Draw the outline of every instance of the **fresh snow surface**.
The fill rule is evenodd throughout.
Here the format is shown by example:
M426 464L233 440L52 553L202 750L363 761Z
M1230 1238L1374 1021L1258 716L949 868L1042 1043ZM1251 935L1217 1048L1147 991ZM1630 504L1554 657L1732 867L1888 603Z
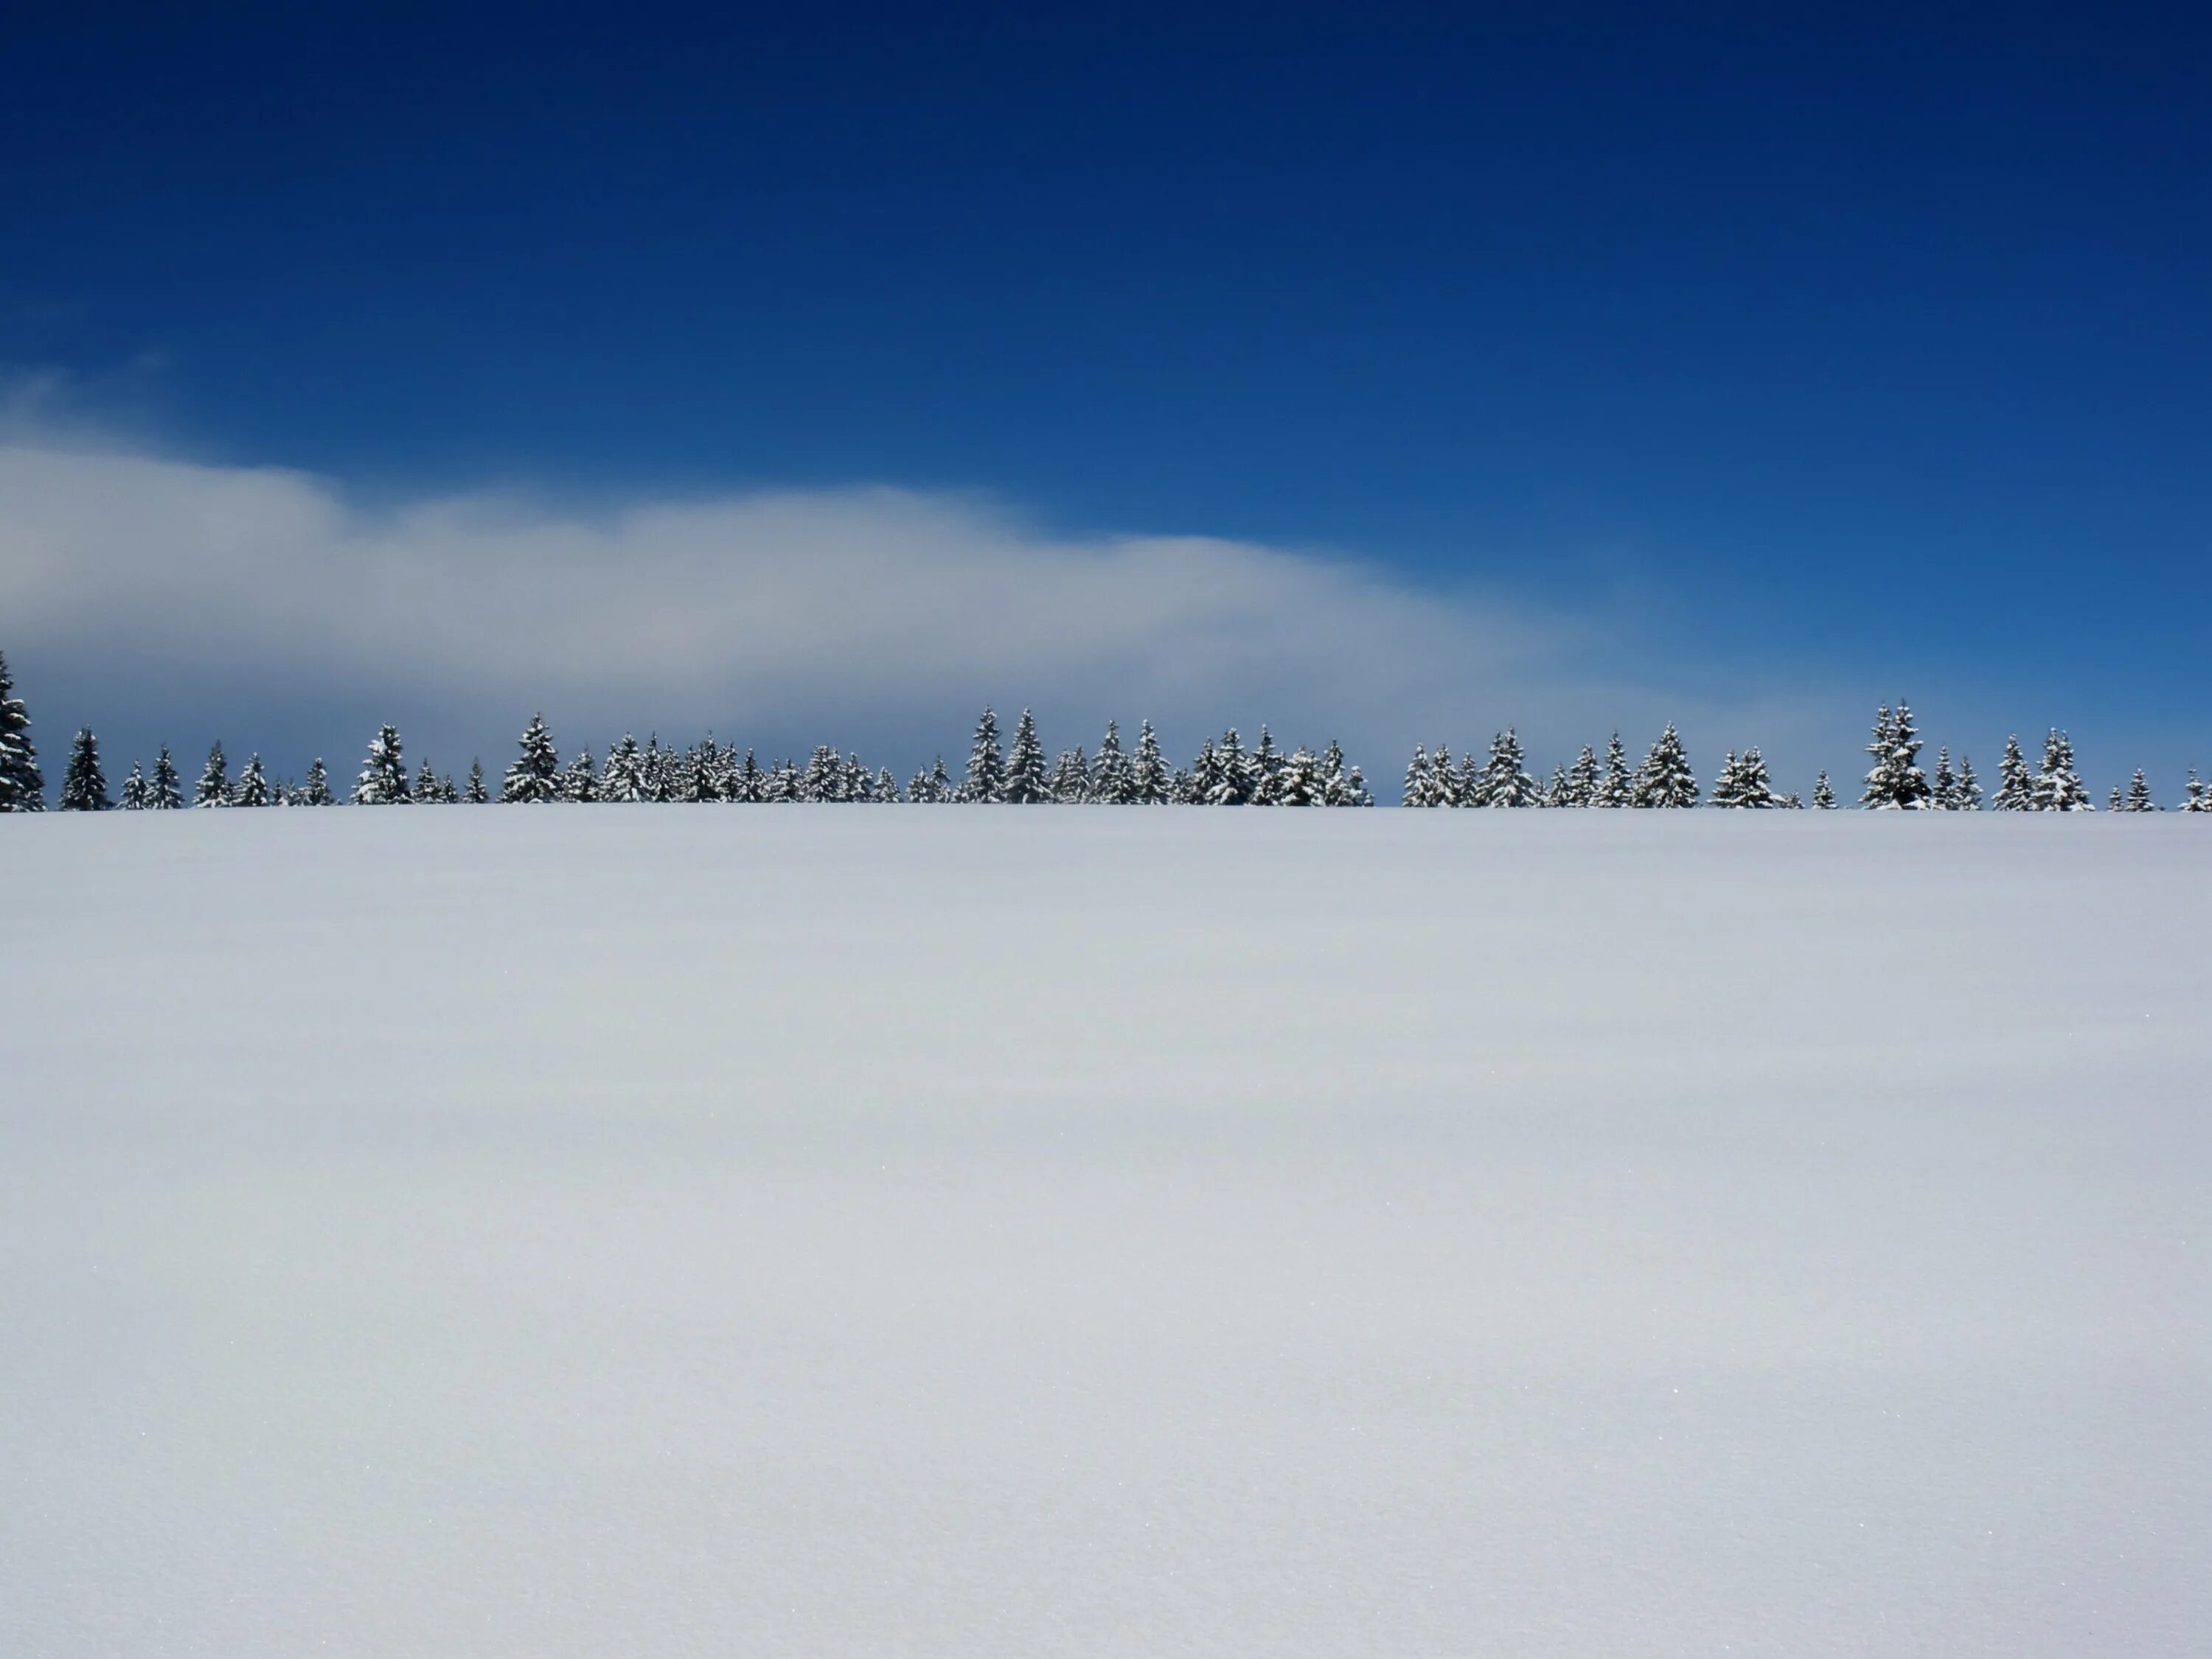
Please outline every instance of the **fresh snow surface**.
M38 1659L291 1656L2202 1656L2212 1637L2212 831L2194 817L707 807L183 812L0 820L0 1654Z

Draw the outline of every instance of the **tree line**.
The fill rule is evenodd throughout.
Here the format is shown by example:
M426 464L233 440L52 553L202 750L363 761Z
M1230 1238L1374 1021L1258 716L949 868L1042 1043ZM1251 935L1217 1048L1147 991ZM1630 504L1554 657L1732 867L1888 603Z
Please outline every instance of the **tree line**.
M1360 770L1333 740L1322 750L1279 747L1267 726L1249 747L1234 727L1206 741L1188 765L1170 764L1148 720L1128 745L1110 720L1094 753L1076 745L1048 760L1031 713L1023 710L1009 744L988 707L980 717L962 775L956 779L940 756L902 786L891 771L830 746L765 764L711 736L680 749L626 734L600 759L583 746L563 761L542 717L531 720L495 792L478 761L460 782L422 760L410 771L398 730L387 723L374 734L345 799L361 805L516 803L912 803L1373 806L1376 802ZM1484 757L1417 745L1405 773L1402 804L1409 808L1834 809L1842 804L1824 770L1806 799L1777 787L1758 747L1729 752L1706 791L1672 723L1632 767L1617 732L1601 757L1592 745L1539 781L1513 728L1497 733ZM1866 749L1871 761L1856 805L1869 810L2094 811L2065 732L2051 729L2033 766L2014 736L2000 758L1998 788L1987 798L1970 760L1940 748L1931 773L1908 704L1880 708ZM272 779L255 752L234 773L221 742L214 744L189 793L166 744L148 772L138 761L112 793L93 732L76 733L58 796L62 811L337 805L341 798L319 757L300 781ZM0 811L43 811L46 789L24 706L0 657ZM2142 770L2107 797L2110 811L2160 811ZM2192 770L2179 811L2212 811L2212 793Z

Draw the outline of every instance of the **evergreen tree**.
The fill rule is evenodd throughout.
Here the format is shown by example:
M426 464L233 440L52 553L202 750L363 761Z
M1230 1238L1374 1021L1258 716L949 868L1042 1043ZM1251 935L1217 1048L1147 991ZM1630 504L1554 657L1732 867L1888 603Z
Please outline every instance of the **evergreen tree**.
M1006 766L1000 799L1010 804L1041 804L1050 799L1043 753L1030 710L1024 708L1018 721Z
M1566 805L1576 808L1590 808L1598 805L1601 785L1600 765L1593 748L1585 744L1567 775Z
M136 759L120 792L120 805L123 810L135 811L144 810L147 805L149 786L142 773L140 763Z
M1050 797L1056 804L1084 804L1091 799L1091 769L1083 749L1079 745L1062 752L1057 758L1049 785Z
M14 696L14 681L3 657L0 657L0 812L37 812L44 811L43 780L24 702Z
M418 765L412 787L412 799L417 804L441 804L442 797L435 771L425 757Z
M1333 738L1322 755L1320 764L1322 781L1323 804L1333 807L1353 805L1352 781L1346 773L1344 755L1339 744Z
M2040 811L2078 811L2095 810L2076 772L2069 738L2054 727L2049 732L2040 771L2034 783L2033 809Z
M754 751L749 748L733 776L731 797L733 800L748 804L758 804L763 800L767 777L756 761Z
M1495 735L1486 763L1460 798L1465 805L1484 808L1534 807L1541 799L1538 785L1525 769L1522 747L1513 727Z
M58 808L64 811L99 811L111 810L113 805L99 759L96 739L89 728L80 728L74 738L59 794Z
M2134 772L2124 801L2124 810L2131 812L2153 812L2160 810L2154 800L2143 771L2139 769Z
M967 802L981 804L998 803L1005 799L1006 768L994 711L988 705L981 715L973 740L961 798Z
M1273 744L1269 727L1263 722L1259 743L1252 753L1249 766L1251 785L1249 799L1251 805L1274 805L1286 760L1283 754Z
M690 755L685 772L682 792L682 799L688 803L702 804L717 802L722 799L719 746L710 735L702 745Z
M1950 764L1947 747L1939 747L1939 755L1936 772L1930 781L1930 805L1937 810L1954 810L1957 778Z
M503 777L501 796L502 803L536 804L559 802L562 798L560 765L556 752L541 714L534 714L519 741L519 754Z
M627 733L610 750L599 792L600 799L613 803L631 804L644 802L647 798L641 753L633 735Z
M1133 782L1134 804L1147 805L1168 804L1171 798L1172 776L1148 720L1141 720Z
M1932 805L1932 792L1923 772L1916 763L1921 742L1913 726L1909 706L1901 701L1893 714L1886 704L1879 709L1867 751L1875 762L1867 775L1861 805L1868 810L1922 810Z
M1322 761L1303 744L1284 759L1273 789L1271 804L1285 806L1310 807L1328 805Z
M1354 765L1350 769L1346 780L1346 805L1357 807L1373 807L1376 804L1375 799L1365 783L1359 766Z
M562 775L561 787L563 798L570 803L586 804L597 801L599 797L599 779L589 744L580 744Z
M931 769L916 774L907 788L908 799L916 804L949 804L959 799L957 788L951 781L941 755L936 757Z
M1679 809L1696 806L1701 791L1677 732L1670 721L1651 749L1634 780L1632 804L1636 808Z
M2186 812L2202 813L2212 810L2212 796L2209 796L2205 784L2193 768L2188 776L2185 801L2179 810Z
M2115 784L2110 791L2108 797L2108 811L2118 812L2124 811L2123 792L2120 786Z
M1131 805L1137 796L1134 769L1121 745L1117 722L1109 720L1091 769L1091 799L1103 805Z
M1407 769L1402 787L1401 805L1407 808L1430 809L1443 805L1440 792L1437 787L1435 769L1423 745L1417 743Z
M2000 763L2000 787L1992 804L1992 811L2027 811L2035 809L2036 795L2034 775L2025 759L2016 734L2008 737Z
M270 785L258 752L252 752L232 791L230 805L238 807L265 807L276 804L276 796Z
M1636 805L1634 781L1626 761L1624 746L1619 732L1615 732L1609 738L1603 775L1593 803L1595 806L1606 809L1623 809Z
M466 783L461 793L462 804L477 805L489 804L490 795L480 757L472 757Z
M1250 802L1254 781L1249 757L1243 749L1238 731L1233 726L1227 729L1219 744L1207 750L1212 764L1200 776L1200 804L1212 805L1243 805Z
M1177 768L1171 775L1168 787L1167 800L1170 804L1187 805L1201 804L1201 794L1198 777L1191 769Z
M384 724L370 744L352 795L353 803L362 805L408 804L410 800L408 777L404 766L400 737L394 725Z
M193 805L200 809L222 808L229 805L230 787L226 760L221 743L217 741L211 748L205 767L196 786Z
M842 759L836 750L818 744L813 750L799 785L799 799L808 804L836 803L843 798L843 766Z
M872 799L880 803L896 804L900 802L900 789L895 776L887 767L879 767L875 776Z
M872 800L873 792L872 777L861 764L855 752L846 757L841 779L840 799L848 802L863 803Z
M164 744L159 750L155 773L149 782L147 801L148 811L180 810L184 804L180 778L168 749Z
M1711 805L1716 808L1765 810L1778 807L1783 803L1772 787L1760 750L1756 746L1747 749L1740 756L1730 750L1711 793Z
M311 806L328 806L335 804L335 796L330 787L325 766L321 757L318 757L312 761L304 783L297 795L298 804Z
M1982 789L1969 757L1962 753L1950 800L1950 810L1973 811L1982 811L1984 796Z
M1566 808L1573 805L1571 798L1571 786L1567 769L1563 763L1556 766L1540 802L1544 807L1553 809Z
M1812 795L1812 805L1815 810L1832 811L1837 809L1838 803L1826 772L1823 769L1818 775Z

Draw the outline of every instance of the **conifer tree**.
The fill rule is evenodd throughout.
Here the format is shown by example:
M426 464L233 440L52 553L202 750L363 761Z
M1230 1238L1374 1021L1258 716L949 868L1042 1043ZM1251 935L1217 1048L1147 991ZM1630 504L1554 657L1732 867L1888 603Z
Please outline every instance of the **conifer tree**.
M1135 799L1135 777L1129 757L1122 750L1117 722L1110 720L1091 768L1091 799L1103 805L1127 805Z
M840 799L848 802L868 802L873 799L873 786L872 775L862 766L856 753L850 753L846 756L841 778Z
M147 808L153 811L180 810L184 804L180 778L167 745L162 744L159 749L155 768L148 787Z
M311 762L304 783L295 795L296 804L311 806L328 806L335 804L335 796L329 785L327 771L324 762L319 756Z
M763 799L766 780L765 775L758 765L753 750L748 748L742 763L735 770L732 780L731 799L747 804L758 804Z
M2189 773L2185 791L2185 801L2179 809L2182 811L2201 813L2212 810L2212 798L2209 798L2205 784L2193 768Z
M1351 781L1346 773L1344 755L1339 744L1332 738L1322 756L1320 762L1324 805L1334 807L1352 805Z
M1544 793L1540 805L1548 809L1565 808L1571 805L1571 787L1567 769L1565 764L1557 764Z
M1978 811L1983 809L1983 791L1969 757L1962 753L1951 796L1950 809L1956 811Z
M230 786L226 761L221 743L217 741L211 748L206 764L195 788L194 807L199 809L222 808L229 805Z
M1166 805L1171 799L1172 775L1148 720L1141 720L1139 742L1133 772L1133 796L1135 805Z
M2033 809L2039 811L2079 811L2095 810L2075 770L2070 741L2066 734L2053 727L2048 733L2041 769L2034 782Z
M411 799L417 804L441 804L442 799L435 771L425 757L418 765L411 788Z
M538 804L559 802L562 798L558 757L541 714L534 714L520 739L518 757L504 774L500 799L503 803Z
M96 739L89 728L81 728L75 736L61 787L58 807L64 811L99 811L109 810L113 806L99 758Z
M2035 809L2036 797L2034 775L2023 756L2016 733L2008 737L2000 763L2000 787L1991 804L1994 811L2027 811Z
M1932 805L1932 792L1923 772L1916 763L1921 740L1914 729L1909 707L1901 700L1893 713L1886 704L1879 709L1867 750L1874 763L1866 777L1861 805L1869 810L1922 810Z
M144 810L147 805L148 784L143 775L140 764L135 758L131 769L120 790L119 803L122 810L135 811Z
M1007 762L1000 799L1010 804L1042 804L1051 799L1043 752L1030 710L1024 708L1018 721Z
M958 798L957 789L951 779L942 757L935 757L933 768L917 773L908 787L908 798L912 803L933 805L951 803Z
M1954 810L1957 778L1950 764L1947 746L1939 746L1939 756L1936 773L1930 781L1930 805L1936 810Z
M1537 805L1540 798L1537 782L1525 769L1522 747L1513 727L1495 735L1486 763L1462 794L1462 803L1472 807L1492 808L1529 807Z
M1601 787L1600 765L1593 747L1585 744L1567 775L1566 805L1578 808L1589 808L1597 805Z
M1346 779L1346 805L1357 807L1373 807L1376 804L1375 798L1365 783L1360 768L1355 764L1350 768Z
M722 799L719 746L710 735L690 756L684 777L682 797L687 803L702 804L718 802Z
M644 801L647 796L641 754L633 735L627 733L610 749L599 790L599 799L612 803L634 804Z
M1621 738L1617 731L1609 738L1603 775L1592 805L1604 809L1626 809L1636 805L1633 777L1627 763Z
M463 804L477 805L489 804L490 798L487 782L480 758L473 757L461 798Z
M1198 776L1191 769L1179 768L1173 772L1169 784L1167 799L1170 804L1182 805L1198 805L1202 802Z
M2160 810L2154 800L2143 771L2138 768L2134 773L2124 804L2124 810L2131 812L2153 812Z
M1766 810L1782 805L1781 798L1774 792L1760 751L1756 746L1747 749L1741 756L1730 750L1711 793L1711 805L1715 808Z
M888 767L879 767L875 775L872 799L883 804L899 804L901 798L900 788L896 778Z
M266 777L259 756L257 751L250 754L248 763L242 769L232 791L231 805L237 807L266 807L276 803L276 796Z
M835 749L818 744L813 750L799 785L799 799L810 804L834 803L842 799L844 769L842 758Z
M2111 789L2108 795L2108 810L2114 812L2124 811L2123 792L2121 787L2116 784Z
M1219 743L1206 751L1212 764L1200 777L1200 804L1212 805L1243 805L1250 801L1253 786L1249 759L1243 748L1237 728L1228 727Z
M1312 807L1328 805L1322 761L1302 744L1284 759L1273 787L1270 804L1285 806Z
M1435 808L1442 804L1435 783L1434 767L1423 744L1417 743L1407 769L1402 787L1401 805L1407 808Z
M1670 721L1653 746L1635 777L1632 804L1636 808L1679 809L1696 806L1701 791L1675 728Z
M395 726L388 723L382 725L369 746L352 795L353 804L363 805L409 804L410 797L400 736Z
M562 775L560 781L562 798L569 803L586 804L597 801L599 797L599 780L590 745L579 745Z
M1815 810L1826 811L1837 810L1838 803L1826 772L1823 769L1818 775L1812 795L1812 805Z
M1273 744L1268 726L1263 722L1259 742L1249 759L1248 770L1251 781L1249 798L1249 804L1264 805L1274 804L1286 757Z
M1049 785L1050 798L1056 804L1082 805L1091 799L1091 769L1083 749L1079 745L1063 752L1057 757Z
M1006 766L994 711L988 705L980 717L973 739L964 782L960 792L962 800L979 804L998 803L1005 799Z
M40 812L45 807L43 781L24 702L14 696L15 685L3 656L0 658L0 812Z

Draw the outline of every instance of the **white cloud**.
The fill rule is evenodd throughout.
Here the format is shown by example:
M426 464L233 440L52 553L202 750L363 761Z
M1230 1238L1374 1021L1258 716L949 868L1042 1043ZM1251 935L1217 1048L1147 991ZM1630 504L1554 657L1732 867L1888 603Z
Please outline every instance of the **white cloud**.
M605 733L624 726L815 732L831 741L857 723L878 740L955 749L976 705L1035 703L1054 742L1091 741L1106 715L1150 716L1174 738L1266 719L1289 741L1342 737L1386 782L1415 738L1462 745L1510 721L1551 744L1700 715L1705 702L1620 681L1619 639L1600 622L1539 615L1465 593L1426 592L1359 562L1197 536L1057 537L975 500L882 488L640 502L599 514L493 494L448 496L368 512L314 476L58 445L34 438L0 445L0 610L9 638L92 674L105 662L159 669L180 699L199 684L264 684L268 699L367 700L438 712L451 730L503 731L536 707Z

